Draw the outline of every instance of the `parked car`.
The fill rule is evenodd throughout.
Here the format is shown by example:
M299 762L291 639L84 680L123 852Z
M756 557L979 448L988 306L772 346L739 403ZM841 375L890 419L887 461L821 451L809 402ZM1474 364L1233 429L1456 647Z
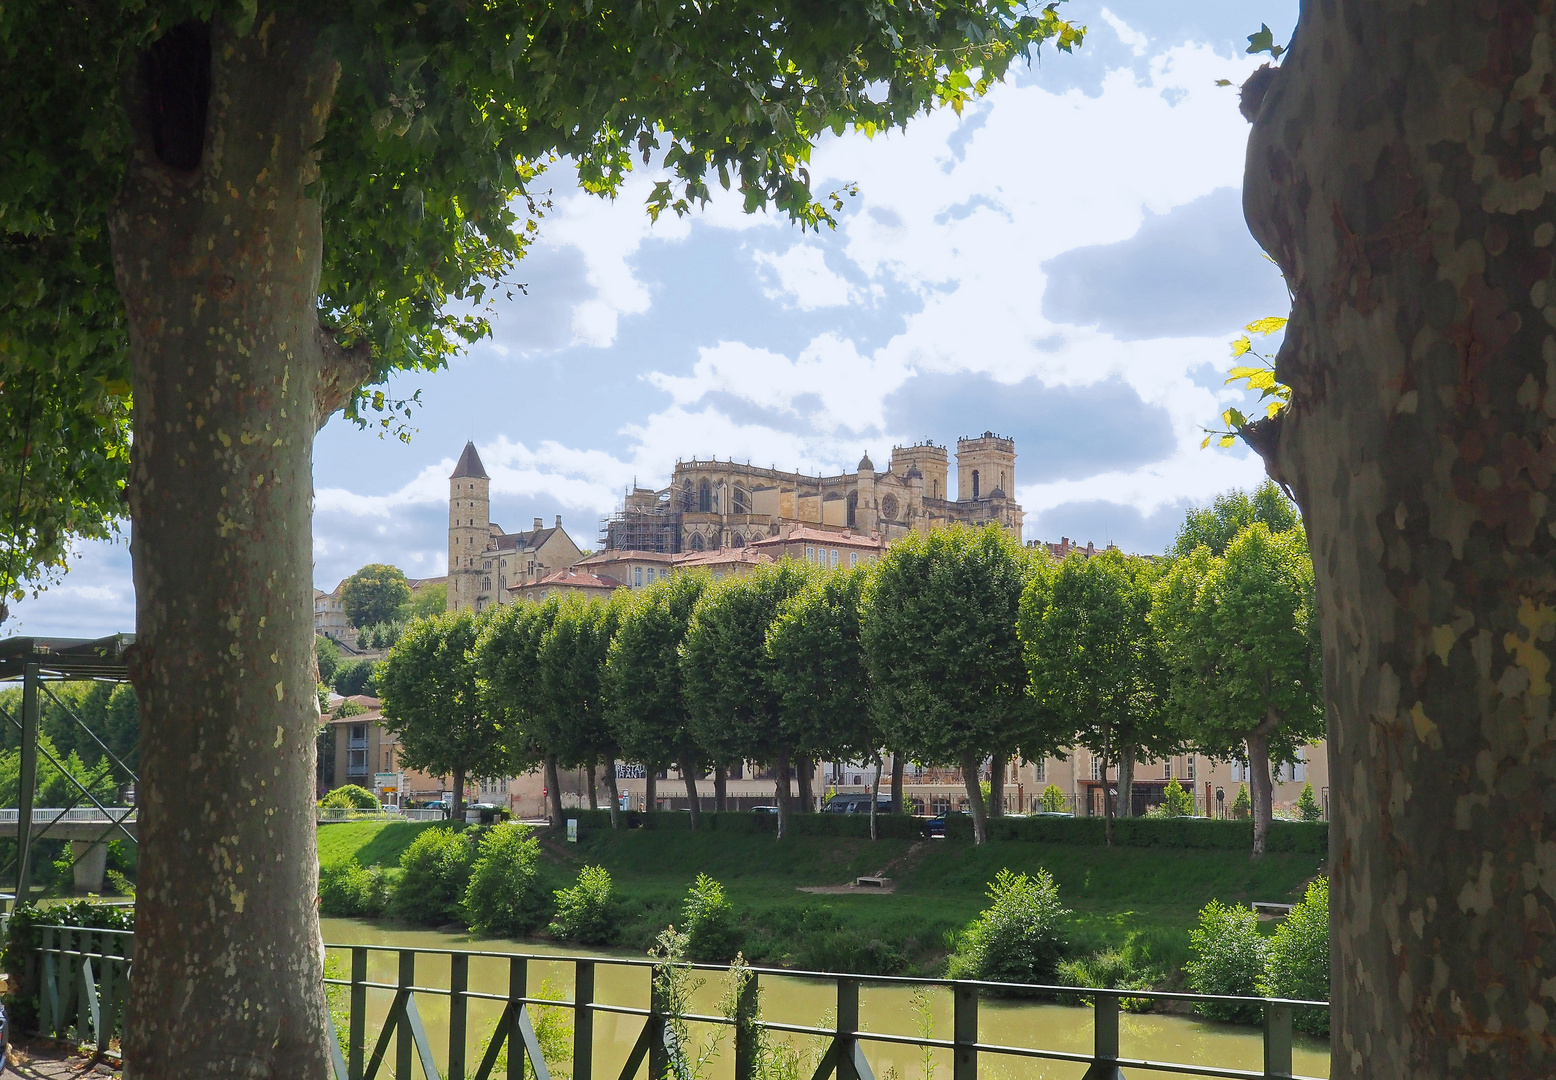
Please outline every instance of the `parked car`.
M970 815L961 811L948 811L926 820L924 828L925 835L932 838L944 838L946 834L946 828L947 820L951 818L966 818L970 820Z
M779 807L775 805L761 805L752 808L752 812L770 814L777 814L779 811Z
M860 794L848 793L833 795L822 808L822 813L857 813L868 814L870 809L870 797L868 793ZM877 797L877 814L891 813L891 799L889 795Z

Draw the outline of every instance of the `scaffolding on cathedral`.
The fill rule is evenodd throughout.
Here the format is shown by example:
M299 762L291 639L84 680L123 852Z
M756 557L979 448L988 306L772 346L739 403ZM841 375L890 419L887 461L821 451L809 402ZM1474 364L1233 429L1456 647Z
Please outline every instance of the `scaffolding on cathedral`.
M603 520L605 549L673 553L681 552L681 514L673 508L669 489L658 490L635 488L627 492L622 510Z

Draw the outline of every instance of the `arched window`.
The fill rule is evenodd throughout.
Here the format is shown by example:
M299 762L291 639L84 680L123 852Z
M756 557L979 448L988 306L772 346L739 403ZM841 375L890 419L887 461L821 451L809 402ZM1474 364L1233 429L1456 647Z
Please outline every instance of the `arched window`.
M690 512L694 510L695 504L695 497L693 491L692 483L690 479L683 480L681 496L681 510L684 512Z
M491 587L491 576L487 576L483 578L483 591L490 591Z
M732 513L737 514L745 514L749 513L748 507L749 503L747 493L743 488L736 486L733 491L733 500Z
M971 474L972 484L972 498L977 500L980 496L980 476L978 470L973 470Z
M691 550L699 552L705 550L703 537L699 534L693 534L690 542Z
M705 477L698 485L698 511L704 513L712 513L712 496L711 485Z
M732 536L731 543L732 548L743 549L746 545L745 539L740 533L736 533Z
M858 492L854 491L849 494L847 501L847 514L846 521L849 528L855 527L858 503L859 499Z

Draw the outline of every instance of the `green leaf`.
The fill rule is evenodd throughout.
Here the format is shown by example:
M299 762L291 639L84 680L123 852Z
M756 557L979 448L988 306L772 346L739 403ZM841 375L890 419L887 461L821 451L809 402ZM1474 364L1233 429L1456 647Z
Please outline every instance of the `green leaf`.
M1220 87L1227 87L1233 85L1231 80L1222 78L1224 79L1216 79L1214 85Z
M1290 320L1286 318L1273 316L1256 320L1246 325L1245 330L1251 333L1258 333L1266 336L1284 328Z
M1267 24L1261 24L1260 30L1253 34L1248 36L1249 45L1246 52L1251 55L1267 51L1274 59L1278 59L1286 49L1274 43L1273 34Z

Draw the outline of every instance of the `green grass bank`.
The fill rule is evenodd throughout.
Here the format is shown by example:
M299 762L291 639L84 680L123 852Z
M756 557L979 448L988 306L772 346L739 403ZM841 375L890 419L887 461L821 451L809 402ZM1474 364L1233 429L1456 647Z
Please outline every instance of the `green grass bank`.
M1001 868L1027 873L1045 867L1058 881L1074 955L1121 948L1140 964L1164 969L1173 983L1188 957L1189 932L1207 902L1297 901L1306 882L1323 869L1321 855L1276 851L1254 864L1245 851L1144 847L1107 847L1028 840L993 840L980 847L957 841L792 835L781 843L771 836L716 830L586 828L578 844L567 844L560 829L547 831L542 842L548 888L570 886L582 865L602 865L611 872L618 900L618 945L646 950L657 932L677 919L685 892L699 872L721 881L741 918L742 948L751 963L861 972L942 975L956 936L986 905L985 888ZM324 825L318 833L322 864L348 859L394 871L400 855L427 823L351 823ZM804 888L834 888L880 872L894 881L893 891L804 892Z

